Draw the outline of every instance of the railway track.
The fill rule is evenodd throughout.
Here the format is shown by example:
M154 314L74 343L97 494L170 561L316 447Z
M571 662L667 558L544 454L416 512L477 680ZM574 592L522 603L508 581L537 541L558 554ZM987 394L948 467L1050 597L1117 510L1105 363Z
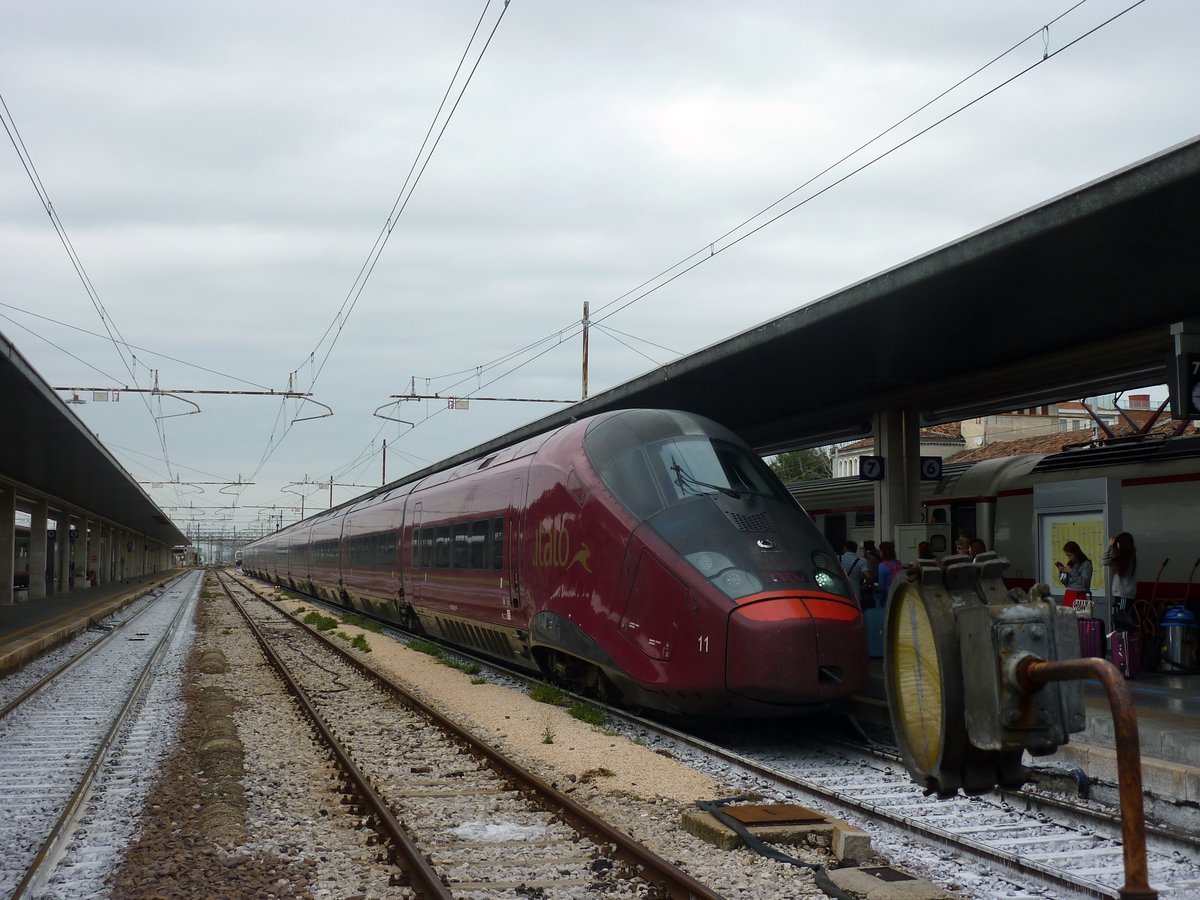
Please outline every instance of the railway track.
M371 825L383 835L410 888L426 897L461 897L507 891L551 897L629 895L698 898L715 897L708 888L596 817L565 794L478 740L346 650L291 617L239 582L235 589L219 575L229 599L241 610L260 645L329 747ZM244 602L247 592L263 602Z
M170 583L154 589L110 616L85 630L72 641L47 651L18 670L0 679L0 720L45 684L57 677L98 645L116 636L162 593L170 589L179 579L175 579Z
M788 799L805 796L822 809L874 832L876 842L887 851L888 833L903 836L889 853L897 858L909 851L914 841L926 847L935 875L949 858L971 861L955 878L962 883L977 879L980 890L996 877L1004 878L1017 896L1021 889L1066 891L1075 896L1116 897L1124 876L1119 817L1106 810L1060 802L1029 792L999 792L977 798L960 797L945 802L927 796L913 783L896 757L885 752L841 744L814 745L808 740L798 749L795 737L756 741L754 735L706 740L615 708L605 707L611 721L622 722L639 738L706 771L717 768L749 790L776 794ZM1163 898L1200 896L1200 838L1169 829L1149 827L1148 831L1150 879ZM533 680L490 659L482 659L455 647L452 652L504 672L506 676L528 682Z
M157 667L189 609L193 608L199 573L177 580L105 639L93 642L81 653L62 663L6 704L0 722L0 797L4 798L4 815L0 822L0 896L23 897L36 893L49 880L99 777L121 765L116 749L126 741L139 742L132 725Z
M1029 795L991 794L975 798L960 796L944 802L927 796L911 780L901 764L883 755L848 747L816 747L806 744L802 750L748 740L709 741L633 717L628 720L651 735L652 745L687 760L719 759L747 789L809 798L828 811L870 830L883 849L889 843L880 826L934 848L935 857L973 861L980 874L955 873L958 883L977 878L976 886L964 885L972 897L998 876L1035 894L1049 889L1069 891L1071 895L1101 898L1118 897L1124 874L1119 820L1086 808L1045 804ZM1158 833L1148 836L1150 880L1164 898L1196 897L1200 890L1200 845L1195 836Z

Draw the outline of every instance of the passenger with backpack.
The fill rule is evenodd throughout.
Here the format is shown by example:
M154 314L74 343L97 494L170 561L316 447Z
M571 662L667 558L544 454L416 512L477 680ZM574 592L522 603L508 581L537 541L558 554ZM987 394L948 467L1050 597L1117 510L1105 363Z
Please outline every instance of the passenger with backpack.
M844 551L841 555L840 561L846 573L852 589L859 600L863 598L867 584L867 562L857 554L858 544L852 540L847 540L844 545Z
M879 595L883 604L885 604L896 576L904 566L896 559L895 544L891 541L882 541L879 546L879 552L881 557L877 585Z

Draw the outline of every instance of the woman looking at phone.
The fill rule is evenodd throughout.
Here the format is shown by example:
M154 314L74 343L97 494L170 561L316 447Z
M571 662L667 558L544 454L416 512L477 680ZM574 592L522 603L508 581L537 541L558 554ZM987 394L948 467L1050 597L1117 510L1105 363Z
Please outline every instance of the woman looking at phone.
M1066 589L1063 601L1064 606L1073 607L1075 600L1086 600L1090 589L1093 571L1092 563L1075 541L1068 541L1063 545L1063 550L1067 557L1067 563L1056 562L1055 565L1063 584Z

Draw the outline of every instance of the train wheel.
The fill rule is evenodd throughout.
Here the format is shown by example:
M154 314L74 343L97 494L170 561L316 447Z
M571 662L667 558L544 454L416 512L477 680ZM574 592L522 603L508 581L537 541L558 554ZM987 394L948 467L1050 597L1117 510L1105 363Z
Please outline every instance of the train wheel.
M608 705L622 705L622 696L619 689L601 670L593 669L596 677L591 691L599 702Z

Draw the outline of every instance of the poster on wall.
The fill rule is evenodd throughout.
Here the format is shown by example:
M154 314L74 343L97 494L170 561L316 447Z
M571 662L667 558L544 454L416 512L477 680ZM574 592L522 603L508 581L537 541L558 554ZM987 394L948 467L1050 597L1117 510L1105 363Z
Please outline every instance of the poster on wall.
M1067 541L1075 541L1092 563L1093 571L1091 586L1092 594L1098 597L1105 594L1103 571L1100 561L1105 547L1104 515L1102 510L1051 514L1039 515L1040 555L1042 569L1038 579L1050 585L1054 594L1061 596L1065 590L1059 579L1056 562L1068 563L1063 547Z

